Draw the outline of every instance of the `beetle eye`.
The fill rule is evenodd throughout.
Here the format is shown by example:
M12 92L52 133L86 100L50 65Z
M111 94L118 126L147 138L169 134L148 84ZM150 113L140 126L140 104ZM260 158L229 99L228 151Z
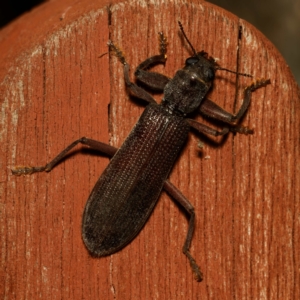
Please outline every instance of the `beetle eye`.
M190 57L186 59L185 64L187 65L191 65L195 64L200 60L196 57Z

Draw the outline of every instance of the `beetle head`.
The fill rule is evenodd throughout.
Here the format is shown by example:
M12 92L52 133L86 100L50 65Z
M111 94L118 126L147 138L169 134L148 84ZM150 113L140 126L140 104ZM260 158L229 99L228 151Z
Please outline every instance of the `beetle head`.
M197 109L210 88L215 77L215 71L218 66L212 58L208 57L206 53L202 51L186 59L184 68L177 71L174 77L167 85L164 91L164 98L163 103L168 106L171 111L183 115L188 114Z
M169 111L183 115L190 113L198 108L210 88L215 77L215 72L218 70L223 70L240 75L251 77L253 76L250 75L233 71L220 67L213 58L208 56L206 52L202 51L197 53L193 46L185 34L182 24L178 21L181 32L193 51L194 55L186 59L184 68L176 72L174 78L165 86L163 104L168 107Z

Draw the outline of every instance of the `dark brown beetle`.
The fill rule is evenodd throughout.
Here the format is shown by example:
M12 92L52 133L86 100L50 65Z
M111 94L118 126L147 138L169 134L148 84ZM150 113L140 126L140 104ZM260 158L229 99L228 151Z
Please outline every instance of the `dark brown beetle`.
M160 32L160 55L153 56L147 59L137 67L135 74L138 80L152 89L163 92L164 96L161 104L157 104L150 94L129 79L129 66L121 52L113 43L109 42L110 48L124 65L124 75L127 88L130 94L149 103L139 120L119 150L109 145L93 140L84 137L75 141L64 150L46 166L39 167L17 168L11 171L16 175L29 174L36 172L49 171L77 144L81 143L98 150L112 157L111 161L97 182L90 195L83 214L82 231L83 241L92 255L101 256L113 254L131 242L141 230L152 212L163 189L177 201L186 211L189 216L189 224L187 236L183 248L183 252L188 258L197 281L202 281L202 273L189 251L193 233L195 216L194 209L190 203L176 187L167 180L174 163L186 141L189 131L191 127L202 133L217 136L226 134L230 131L246 134L253 133L248 127L236 126L237 121L242 117L250 104L251 94L254 90L270 83L270 80L261 80L254 83L245 89L245 96L241 107L236 115L230 114L205 97L211 86L217 70L224 70L241 75L250 76L222 68L203 51L197 53L187 38L180 22L180 28L185 38L193 50L193 55L186 60L184 68L177 71L174 78L170 79L164 75L147 71L152 66L158 64L164 64L166 60L166 38ZM231 124L220 132L185 116L197 110L204 115Z

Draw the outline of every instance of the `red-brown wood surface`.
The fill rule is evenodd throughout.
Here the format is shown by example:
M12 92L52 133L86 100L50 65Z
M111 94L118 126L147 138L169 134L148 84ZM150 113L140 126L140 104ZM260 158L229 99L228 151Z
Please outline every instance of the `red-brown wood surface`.
M259 32L245 21L217 7L202 1L132 1L124 2L85 0L55 0L48 2L10 24L0 32L0 93L1 115L0 123L1 271L0 299L245 299L300 299L299 274L300 263L299 210L300 179L299 140L300 117L299 89L286 64L274 46ZM120 146L143 110L143 106L128 99L124 86L122 66L115 57L98 56L108 51L106 44L109 38L121 46L132 69L145 58L158 52L158 32L163 30L168 38L168 60L165 67L161 66L156 69L170 76L183 65L190 49L179 38L177 20L181 20L192 43L199 50L204 49L224 67L253 74L255 78L270 78L272 84L255 92L243 124L255 128L253 136L229 135L223 143L216 143L192 134L170 177L172 181L194 205L196 213L196 226L191 249L204 274L204 280L201 284L194 281L187 259L181 251L187 229L187 222L183 214L164 192L155 211L138 237L123 250L109 257L95 259L89 255L81 239L81 218L85 203L94 184L108 162L107 158L78 150L51 172L18 177L10 175L10 167L21 165L43 165L75 139L85 136ZM252 80L219 71L209 98L231 111L235 111L241 103L243 89ZM206 142L202 150L197 147L199 138ZM239 39L239 25L243 29Z

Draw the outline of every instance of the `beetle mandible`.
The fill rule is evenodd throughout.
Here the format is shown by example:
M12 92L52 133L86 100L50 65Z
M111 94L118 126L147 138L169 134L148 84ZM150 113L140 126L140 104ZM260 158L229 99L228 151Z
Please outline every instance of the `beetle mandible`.
M244 100L236 115L229 113L210 100L205 97L211 86L217 70L225 70L239 75L250 76L246 74L235 72L221 67L210 57L204 51L196 52L186 35L179 21L181 32L193 51L193 55L186 59L184 67L176 72L175 76L171 79L161 74L147 71L151 66L166 63L167 41L163 33L159 33L160 41L160 54L151 57L142 62L136 69L135 73L136 79L151 89L163 92L162 104L158 104L148 92L129 80L129 66L120 50L110 40L108 45L124 66L124 78L128 93L149 103L142 115L119 150L111 146L85 137L76 140L54 158L50 163L40 167L26 167L12 169L13 175L30 174L36 172L51 171L55 165L59 163L71 149L80 143L88 146L112 157L111 161L98 180L87 201L83 215L82 228L82 235L84 243L91 254L99 257L112 254L121 249L134 239L141 230L152 212L163 189L182 206L189 216L188 232L183 247L183 252L189 260L197 281L201 281L203 277L199 268L189 251L194 229L195 214L194 209L188 200L168 179L169 174L186 140L191 127L202 133L215 136L224 135L231 131L244 134L253 133L250 128L235 125L245 113L250 103L252 91L270 83L270 80L259 80L247 87L244 92ZM197 110L203 115L230 124L219 131L186 117L191 113Z

